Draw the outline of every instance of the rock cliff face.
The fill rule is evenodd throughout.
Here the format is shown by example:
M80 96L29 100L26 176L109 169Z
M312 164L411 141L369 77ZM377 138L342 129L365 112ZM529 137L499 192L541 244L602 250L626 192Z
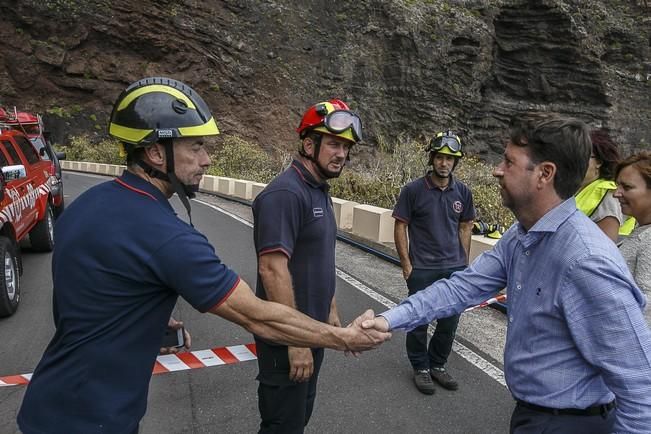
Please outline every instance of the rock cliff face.
M166 75L188 82L204 96L224 133L238 135L266 146L292 147L296 142L294 130L306 105L334 96L342 97L362 115L370 147L381 137L390 141L399 135L421 138L448 127L462 132L470 151L490 157L500 153L509 117L524 109L550 110L579 117L596 126L606 126L626 148L648 147L651 140L651 12L641 1L551 0L366 0L330 2L322 0L179 0L175 1L87 0L1 0L4 26L0 26L0 103L45 113L58 143L69 135L90 132L103 136L112 101L127 84L145 76Z

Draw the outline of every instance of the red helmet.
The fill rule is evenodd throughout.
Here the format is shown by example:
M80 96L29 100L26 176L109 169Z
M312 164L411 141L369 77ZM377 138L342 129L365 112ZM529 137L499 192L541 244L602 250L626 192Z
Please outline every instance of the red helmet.
M298 132L301 139L305 137L308 132L312 130L340 137L353 142L358 142L362 140L362 131L361 120L357 114L351 111L346 103L339 99L332 99L328 101L318 103L310 107L304 114L296 131Z

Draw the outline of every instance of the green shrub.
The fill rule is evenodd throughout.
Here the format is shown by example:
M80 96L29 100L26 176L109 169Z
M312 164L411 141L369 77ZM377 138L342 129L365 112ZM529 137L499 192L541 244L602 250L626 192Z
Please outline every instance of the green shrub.
M331 182L332 188L332 195L344 199L386 208L393 208L402 186L425 173L426 155L423 151L424 145L416 141L400 136L394 144L387 144L381 137L379 141L378 150L372 158L363 163L354 163L342 173L341 177Z
M125 164L125 158L120 155L119 143L113 139L106 139L96 143L92 143L88 136L74 136L67 145L57 147L66 153L66 159L72 161L82 161L121 165Z
M362 161L354 154L340 177L330 181L332 196L361 203L392 209L403 185L426 174L428 154L424 152L425 144L405 137L399 137L394 143L388 144L380 137L378 149ZM212 153L212 166L208 169L207 174L267 183L288 166L291 161L291 156L289 152L277 149L267 152L257 145L236 136L223 136L223 144ZM492 176L493 167L472 156L466 156L456 169L455 175L472 189L477 214L477 218L489 223L494 223L509 227L513 221L512 213L502 206L497 180ZM124 164L124 158L120 156L118 142L111 139L104 140L98 143L91 143L88 137L73 137L69 144L60 148L67 153L67 160L96 162L112 164Z
M477 214L477 219L481 219L487 223L495 223L503 226L508 227L514 222L514 218L510 210L502 206L501 201L500 189L497 180L492 175L493 167L483 162L476 157L472 156L467 156L462 161L455 172L458 178L468 185L472 190L474 202Z
M207 173L210 175L221 176L225 176L238 179L244 179L257 182L267 183L283 170L290 161L289 154L276 149L275 154L269 154L256 145L236 136L224 136L224 145L211 156L212 164Z
M343 172L341 177L331 182L331 194L336 197L390 209L394 207L401 189L407 183L424 175L427 170L428 155L425 151L426 144L400 136L394 145L387 145L380 139L379 150L371 161L363 165L359 164L352 166ZM511 212L502 206L498 183L492 175L493 167L472 156L465 156L455 170L455 176L471 188L478 219L508 227L514 220Z

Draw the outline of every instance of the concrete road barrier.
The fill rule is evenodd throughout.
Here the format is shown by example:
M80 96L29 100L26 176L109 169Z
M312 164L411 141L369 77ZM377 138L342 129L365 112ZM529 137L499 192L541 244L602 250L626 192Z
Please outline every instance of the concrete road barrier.
M233 195L234 189L234 179L225 177L218 177L217 182L217 192L224 195Z
M254 200L260 192L262 192L267 185L267 184L262 183L254 182L252 184L252 196L251 200Z
M358 205L353 208L353 220L352 233L375 242L381 243L393 241L394 220L391 216L391 210L370 205Z
M471 262L483 252L491 249L499 240L486 237L482 235L473 235L471 238L470 261Z
M234 184L233 195L238 198L246 200L251 200L252 196L252 182L243 180L235 179Z
M211 175L203 175L199 187L200 191L203 191L211 193L215 193L218 191L217 187L217 183L218 177Z
M332 198L333 204L334 212L336 220L337 226L340 230L348 231L352 230L353 224L353 211L355 206L359 205L359 203L351 201L341 199L334 197Z

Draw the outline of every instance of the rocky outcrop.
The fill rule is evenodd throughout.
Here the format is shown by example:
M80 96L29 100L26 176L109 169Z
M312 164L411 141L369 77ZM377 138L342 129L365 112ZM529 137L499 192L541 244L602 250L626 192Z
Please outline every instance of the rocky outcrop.
M148 75L166 75L184 80L200 91L211 107L223 132L242 136L266 146L292 146L296 140L294 130L306 105L335 95L348 101L363 117L370 147L381 137L390 141L397 136L425 137L444 127L460 130L471 150L489 158L500 152L509 118L523 109L551 110L582 118L593 125L609 127L617 139L630 148L647 147L651 139L651 62L650 55L651 15L641 2L578 0L459 0L447 2L367 0L329 2L285 0L186 0L182 1L70 0L3 0L3 24L0 28L0 103L50 114L46 118L59 142L84 130L102 136L112 101L127 84Z

